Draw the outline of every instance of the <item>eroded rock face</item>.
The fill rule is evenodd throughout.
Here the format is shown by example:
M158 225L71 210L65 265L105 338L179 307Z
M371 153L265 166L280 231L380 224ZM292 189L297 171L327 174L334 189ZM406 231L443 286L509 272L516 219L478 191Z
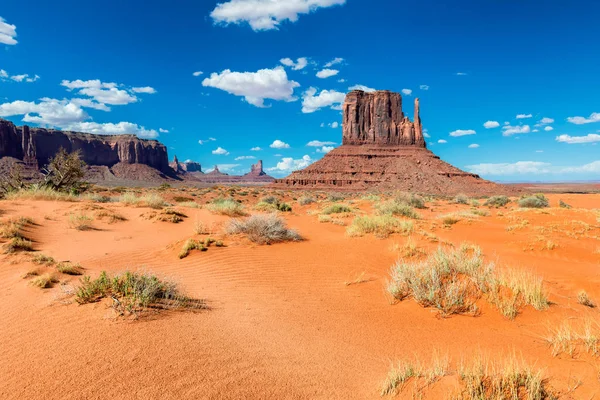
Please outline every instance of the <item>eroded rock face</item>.
M31 128L27 126L17 127L9 121L0 120L0 157L8 156L23 160L25 164L35 167L46 165L51 158L62 148L69 152L79 150L83 161L92 166L96 165L111 167L117 163L134 164L144 164L163 172L170 172L166 146L155 140L146 140L140 139L133 135L97 135L40 128Z
M266 174L263 169L263 164L262 160L260 160L255 164L251 165L251 171L244 176L265 176Z
M379 91L368 93L356 90L348 94L343 105L343 135L342 144L347 145L361 145L365 144L386 145L400 145L426 147L422 131L419 113L419 100L415 99L415 121L411 122L409 118L405 116L402 110L402 95L388 91Z

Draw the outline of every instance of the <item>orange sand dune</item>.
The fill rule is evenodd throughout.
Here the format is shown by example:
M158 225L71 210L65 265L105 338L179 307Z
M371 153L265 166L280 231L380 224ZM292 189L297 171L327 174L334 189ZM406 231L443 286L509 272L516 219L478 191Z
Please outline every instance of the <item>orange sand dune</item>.
M421 211L410 240L430 253L444 242L458 245L463 242L479 244L487 258L504 267L523 269L543 276L552 306L543 312L527 307L513 320L506 319L496 309L482 302L482 315L441 317L432 309L425 309L411 299L392 305L384 287L391 267L400 255L393 245L404 246L408 237L397 234L383 240L373 236L347 237L345 227L321 222L308 211L321 209L321 204L301 206L287 197L294 210L284 215L290 227L297 229L307 241L259 247L240 237L221 237L227 247L194 252L181 261L177 256L183 242L193 236L195 220L223 225L230 217L212 215L207 209L176 208L189 216L179 224L150 221L139 216L152 210L113 203L100 205L124 215L128 221L111 223L94 220L95 231L78 231L69 227L69 216L91 202L0 201L0 220L21 216L32 217L36 225L27 228L26 235L33 240L35 250L58 259L79 262L92 277L103 271L145 270L175 279L189 296L205 299L211 309L198 312L164 312L134 321L116 317L106 302L77 306L59 284L44 290L29 285L22 277L33 265L28 254L0 255L0 399L380 399L379 391L392 362L417 358L427 362L435 351L450 355L454 369L460 360L482 353L501 358L516 352L535 367L543 369L551 387L560 392L563 398L595 398L600 394L599 359L588 354L553 356L544 338L549 328L567 320L598 319L598 311L578 304L575 295L584 288L592 299L600 299L600 215L600 195L550 195L552 209L516 211L514 203L503 209L491 209L491 216L462 221L446 229L437 216L470 207L437 200ZM423 391L424 398L446 398L460 388L457 377L447 377ZM358 200L352 205L365 213L372 213L372 203ZM429 242L419 231L428 231L439 237L440 243ZM412 385L408 385L396 398L411 398ZM559 198L574 206L571 210L557 208ZM77 286L77 277L61 276L61 281ZM361 274L367 282L346 286ZM249 209L256 199L244 199Z

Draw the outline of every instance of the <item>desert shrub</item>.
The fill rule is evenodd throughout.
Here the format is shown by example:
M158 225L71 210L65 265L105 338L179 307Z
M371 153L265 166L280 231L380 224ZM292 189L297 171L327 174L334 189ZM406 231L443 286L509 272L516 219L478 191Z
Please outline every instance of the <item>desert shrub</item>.
M69 275L82 275L83 273L83 268L78 264L74 264L70 262L66 261L67 262L61 262L56 265L56 269L61 273Z
M425 199L422 197L413 193L401 193L396 196L395 201L399 203L404 203L409 205L412 207L419 209L426 209Z
M585 306L592 308L596 308L596 304L593 302L589 296L586 291L583 290L578 293L577 298L578 303Z
M406 361L399 362L396 366L392 366L382 386L381 396L397 394L400 389L411 379L424 379L428 385L431 384L440 378L450 373L450 360L448 356L441 356L435 351L429 363L425 364L416 359L414 362Z
M33 251L33 244L31 241L21 237L13 237L9 242L5 243L3 247L4 249L4 253L8 254L17 252L22 251Z
M230 216L234 217L246 215L243 208L243 205L239 203L232 199L216 199L207 205L207 208L212 212L218 214Z
M466 205L469 203L469 199L466 195L462 194L458 194L454 199L454 203L458 204L462 204Z
M201 205L193 201L183 201L185 202L180 202L179 201L178 206L190 208L201 208Z
M450 226L455 224L462 220L461 219L458 215L454 214L450 214L442 216L441 219L444 225L446 226Z
M89 276L85 276L81 279L80 286L75 289L75 300L80 304L95 302L107 297L112 297L113 308L121 315L131 314L136 315L149 309L176 309L205 308L204 302L191 299L180 293L175 283L170 281L160 279L153 275L136 273L128 271L111 277L104 271L93 281Z
M332 215L328 215L320 214L318 216L318 221L321 223L331 223L337 225L345 226L347 224L344 220L337 218L332 217Z
M85 231L93 229L92 222L93 218L85 214L70 214L69 219L69 226L73 229L79 230L81 231Z
M52 287L54 283L58 282L58 281L55 276L49 273L47 273L39 276L38 276L30 282L32 285L43 289Z
M342 213L348 213L352 212L352 209L346 205L342 204L332 204L332 205L325 207L321 212L321 214L326 215Z
M140 199L144 204L146 206L155 209L161 209L166 205L164 199L160 196L157 194L153 193L149 193L145 195Z
M97 203L107 203L112 201L111 197L94 193L89 193L84 196L85 199Z
M177 203L193 202L193 198L189 197L181 196L175 196L173 197L173 201L175 201Z
M381 197L377 195L370 193L372 194L368 194L362 197L361 196L361 200L373 202L379 202L381 199Z
M487 199L484 203L484 206L494 207L499 208L499 207L503 207L509 203L510 199L506 196L502 195L497 195L499 196L492 196Z
M277 206L278 205L261 201L256 204L254 208L259 211L270 212L278 211L277 210Z
M298 199L298 203L301 205L308 205L316 202L316 201L313 197L307 196L303 196Z
M253 242L260 244L269 244L288 241L299 241L303 239L296 231L288 229L284 220L275 214L267 215L254 215L244 220L239 220L235 219L231 221L227 229L228 233L233 234L244 234Z
M347 198L346 197L344 194L340 193L329 193L327 197L327 200L331 202L338 202L343 201Z
M517 315L519 307L523 305L530 305L539 311L548 307L548 301L540 278L527 273L510 270L497 272L494 263L485 263L480 248L463 244L457 249L447 250L440 248L425 260L418 262L409 262L402 260L392 267L391 278L388 284L388 291L398 302L410 297L422 306L437 308L442 315L461 314L478 314L478 309L475 302L481 295L485 295L491 303L495 305L504 316L512 319Z
M218 247L225 247L225 245L222 241L218 240L216 241L215 242L215 246Z
M32 262L35 264L42 265L53 265L55 262L54 258L45 255L40 253L38 253L32 258Z
M518 200L519 207L526 208L544 208L549 207L549 202L545 195L541 194L534 194L536 195L524 197Z
M95 215L96 218L102 220L106 218L107 219L109 224L110 224L122 221L127 221L127 218L122 215L115 212L111 210L103 209L96 212Z
M408 234L412 232L413 228L413 223L410 221L402 221L397 219L390 215L383 215L379 216L356 216L346 231L349 236L362 236L366 234L372 233L379 237L384 238L394 233L399 233Z
M140 204L141 200L135 193L131 192L124 192L119 198L119 202L120 202L126 205L132 206L136 206Z
M182 221L183 221L183 219L187 217L187 215L183 213L169 208L161 211L154 218L158 221L174 223L178 223Z
M473 215L486 217L484 216L490 216L490 212L488 210L482 209L477 209L473 208L471 209L467 212Z
M22 230L25 226L30 225L34 223L32 219L25 217L19 217L19 218L6 221L0 223L0 238L8 239L19 238L24 238Z
M204 244L199 241L197 241L193 239L188 239L184 244L178 256L181 260L182 259L188 256L191 251L194 250L206 251L207 249L204 245Z
M279 200L277 197L273 196L266 196L261 199L261 202L268 204L275 205L279 204Z
M383 215L403 216L409 218L416 219L420 218L419 214L415 212L412 206L404 202L400 202L396 200L391 200L383 203L376 204L375 208L378 214Z
M480 204L479 200L475 199L472 199L471 202L472 207L479 207L480 205Z
M572 206L566 203L562 200L559 201L559 206L560 208L571 209L572 207Z
M74 202L79 201L79 197L71 193L60 192L53 189L39 187L35 185L30 185L32 186L25 187L18 190L8 192L3 196L8 200L37 200L60 201Z

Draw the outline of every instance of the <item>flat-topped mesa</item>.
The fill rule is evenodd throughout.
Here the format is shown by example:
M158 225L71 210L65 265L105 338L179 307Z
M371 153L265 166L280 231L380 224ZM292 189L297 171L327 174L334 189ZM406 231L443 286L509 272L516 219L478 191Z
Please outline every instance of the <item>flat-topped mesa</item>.
M404 115L402 108L402 97L399 93L395 93L387 90L383 91L367 92L356 90L347 94L343 107L343 132L342 145L354 145L411 146L426 148L419 112L419 100L415 98L415 111L414 122Z

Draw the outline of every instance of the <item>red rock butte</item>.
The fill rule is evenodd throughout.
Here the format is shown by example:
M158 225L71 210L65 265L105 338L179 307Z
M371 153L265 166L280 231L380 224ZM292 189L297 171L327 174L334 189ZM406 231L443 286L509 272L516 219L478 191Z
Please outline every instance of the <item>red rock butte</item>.
M342 145L328 153L323 158L304 169L294 172L286 178L276 180L274 186L281 188L355 190L377 189L384 190L395 189L422 193L450 195L460 193L475 195L484 195L515 192L515 189L484 180L475 174L463 171L443 161L426 147L419 111L419 99L415 99L415 112L413 122L402 111L402 95L389 91L377 91L368 93L361 91L353 91L347 94L343 107L343 129Z

